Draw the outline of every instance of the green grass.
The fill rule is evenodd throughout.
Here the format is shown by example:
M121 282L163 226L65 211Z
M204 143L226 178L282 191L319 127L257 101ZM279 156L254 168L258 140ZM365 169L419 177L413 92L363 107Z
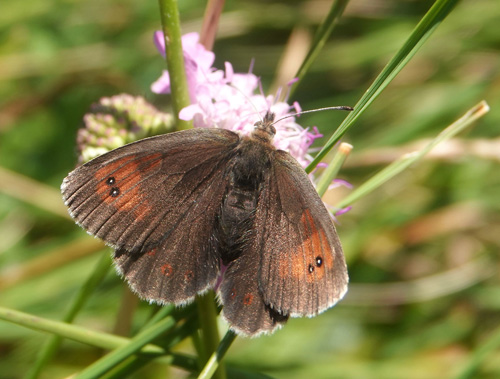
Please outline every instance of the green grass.
M499 376L500 284L498 279L498 252L500 248L500 4L487 0L462 0L440 24L426 24L413 47L407 43L433 1L380 2L351 2L294 91L293 100L299 101L303 110L334 105L359 105L343 124L353 126L335 133L346 114L331 111L301 116L301 125L316 125L326 137L316 142L318 148L325 146L332 135L354 146L338 176L354 184L354 190L330 189L325 197L331 205L353 205L352 211L338 217L338 228L350 270L350 292L338 306L313 319L294 319L273 335L254 339L237 338L226 353L227 375L230 377L269 375L278 378L491 378ZM76 166L75 135L86 109L101 97L125 92L140 95L164 110L170 109L169 96L153 96L148 87L159 75L165 63L153 47L152 32L161 28L158 2L90 0L86 2L30 1L30 5L11 0L3 4L0 18L0 378L27 377L34 369L39 352L53 349L54 354L42 368L40 378L61 378L81 371L92 378L97 368L121 362L106 375L132 378L186 377L189 369L201 370L196 358L203 345L197 338L185 338L198 325L194 318L184 327L176 326L161 338L152 338L184 314L164 308L152 317L157 308L130 296L121 280L107 265L109 252L69 220L57 189L65 175ZM255 74L261 76L265 90L276 87L285 47L298 54L305 39L288 40L292 31L300 30L311 42L330 5L328 2L227 2L215 44L216 67L223 68L224 61L232 62L236 72L246 72L253 57ZM450 128L457 133L414 162L407 161L409 152L424 151L442 131L484 99L492 110L462 131L462 124ZM203 10L199 2L186 1L179 4L182 32L200 31ZM55 324L42 333L40 323L28 316L24 325L8 309L41 318ZM73 321L72 340L63 338L61 347L50 341L54 334L69 338L59 320ZM411 58L391 82L393 71L383 69L395 58L396 68L408 58ZM373 83L382 83L382 92L362 98ZM97 335L86 342L77 336L86 330ZM298 69L303 59L292 54L287 57ZM174 353L155 359L156 355L175 345ZM144 345L151 355L133 355ZM106 343L96 342L114 333ZM222 333L227 329L221 320L219 324Z

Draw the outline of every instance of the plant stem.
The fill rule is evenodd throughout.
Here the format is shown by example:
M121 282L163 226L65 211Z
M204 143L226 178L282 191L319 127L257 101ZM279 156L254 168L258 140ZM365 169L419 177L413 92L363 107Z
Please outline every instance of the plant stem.
M198 377L198 379L207 379L212 378L214 373L217 369L225 354L229 348L236 337L236 334L230 330L229 330L224 337L220 343L216 351L212 355L208 361L204 368Z
M160 14L165 41L165 45L166 59L170 77L172 101L175 119L179 130L188 129L192 127L190 122L178 119L180 110L189 105L190 101L183 54L181 37L180 20L178 8L176 0L159 0Z
M202 334L202 340L204 356L200 357L203 365L207 363L209 357L215 352L219 345L219 336L217 324L217 314L214 299L214 295L213 291L211 291L201 296L197 297L198 312ZM222 379L226 377L225 371L223 366L219 365L218 369L213 374L213 378L217 378Z

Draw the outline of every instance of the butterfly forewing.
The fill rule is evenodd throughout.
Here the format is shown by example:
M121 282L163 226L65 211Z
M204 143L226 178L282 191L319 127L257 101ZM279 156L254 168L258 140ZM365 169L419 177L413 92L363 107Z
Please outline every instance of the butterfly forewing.
M254 225L256 232L254 243L260 255L259 287L265 303L274 309L292 316L316 315L335 304L345 293L347 286L347 271L340 243L330 215L305 172L289 154L283 151L276 151L271 175L261 194L257 208Z
M195 129L186 131L148 138L112 151L89 162L70 173L63 183L62 188L63 197L73 218L90 233L102 239L110 245L130 251L141 250L146 251L157 244L175 229L177 225L187 212L191 209L204 212L195 205L199 196L206 193L212 181L221 179L238 141L238 136L230 131L217 129Z

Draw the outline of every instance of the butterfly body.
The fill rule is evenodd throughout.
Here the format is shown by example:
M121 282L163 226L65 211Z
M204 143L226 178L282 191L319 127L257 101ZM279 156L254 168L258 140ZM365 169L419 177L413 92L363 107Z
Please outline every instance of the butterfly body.
M242 254L246 248L246 244L251 240L252 227L254 222L255 211L258 203L260 192L271 167L272 155L276 150L271 143L274 132L265 130L261 132L259 137L254 136L260 133L253 132L250 136L241 137L241 142L235 151L235 155L229 168L228 173L230 180L225 194L220 212L217 216L218 228L218 236L225 249L221 249L221 257L223 264L227 265Z
M192 301L195 295L214 287L221 272L221 263L227 267L218 290L219 299L223 306L222 314L232 328L242 334L252 336L272 331L292 316L313 316L333 305L346 291L347 273L341 247L330 216L305 172L289 154L274 147L271 142L276 130L272 124L274 116L270 112L248 137L223 129L194 129L150 138L127 145L96 158L70 173L62 185L63 198L75 220L91 234L101 238L115 249L114 260L119 271L141 297L154 302L183 304Z

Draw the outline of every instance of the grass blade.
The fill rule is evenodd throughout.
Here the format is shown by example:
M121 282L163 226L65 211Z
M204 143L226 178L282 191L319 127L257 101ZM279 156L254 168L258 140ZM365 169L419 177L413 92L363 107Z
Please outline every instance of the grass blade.
M463 130L472 123L481 117L489 111L489 106L483 101L468 111L458 120L446 128L435 138L422 149L405 155L398 160L387 166L365 182L355 190L353 191L336 206L341 209L351 204L360 198L371 192L414 163L419 160L433 148L440 143L451 138Z
M81 288L63 319L64 322L71 323L87 301L94 292L94 290L99 284L109 271L110 265L110 257L107 253L102 255L102 256L88 279ZM27 376L27 378L36 378L44 367L56 353L62 341L62 337L54 334L46 343L39 353L36 361Z
M366 109L379 95L417 52L443 20L451 11L459 0L437 0L431 8L418 24L406 42L386 66L354 107L354 110L349 114L308 167L306 168L306 172L310 173L324 157L334 146Z

